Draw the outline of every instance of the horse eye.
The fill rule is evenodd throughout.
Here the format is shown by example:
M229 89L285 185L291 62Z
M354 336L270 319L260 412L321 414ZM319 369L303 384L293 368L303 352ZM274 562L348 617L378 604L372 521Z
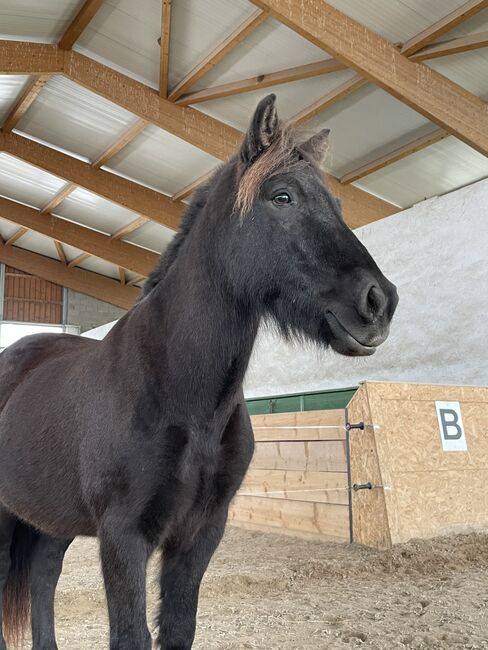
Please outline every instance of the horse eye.
M282 206L291 203L291 197L286 193L284 192L274 196L272 200L274 204L278 206Z

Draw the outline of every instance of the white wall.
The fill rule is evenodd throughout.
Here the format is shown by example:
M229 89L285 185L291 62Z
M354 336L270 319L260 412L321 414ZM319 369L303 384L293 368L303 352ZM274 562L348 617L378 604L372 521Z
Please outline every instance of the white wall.
M371 358L351 359L329 352L319 353L315 350L289 346L268 332L262 332L257 342L246 381L246 396L262 396L352 386L365 379L436 383L488 385L488 179L444 196L428 200L398 214L355 230L386 276L397 285L400 299L389 338Z
M319 352L313 347L305 348L286 344L270 331L262 330L256 344L245 384L247 397L264 396L351 386L364 379L455 384L488 385L488 179L439 198L431 199L393 216L354 231L372 254L387 277L398 286L400 300L389 338L372 357L353 359L339 356L332 352ZM103 338L110 326L104 326L93 331L94 338Z

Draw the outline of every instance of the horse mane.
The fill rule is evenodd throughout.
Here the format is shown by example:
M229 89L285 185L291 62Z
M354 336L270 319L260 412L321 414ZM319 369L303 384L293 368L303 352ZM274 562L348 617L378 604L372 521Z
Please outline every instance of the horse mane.
M174 262L198 215L206 203L208 190L208 183L195 191L190 202L183 215L180 226L178 231L160 258L158 264L150 274L145 282L140 296L139 301L146 297L152 290L166 275Z
M296 147L295 130L288 126L282 125L276 138L251 164L246 163L237 157L232 158L229 162L235 164L238 181L236 197L234 204L234 211L242 217L250 211L252 204L265 180L271 176L285 169L290 169L300 161L292 155ZM179 230L161 257L157 265L147 278L140 296L139 301L145 298L166 275L176 259L181 248L197 218L207 202L209 190L227 166L225 163L208 179L206 184L195 191L190 202L183 215Z

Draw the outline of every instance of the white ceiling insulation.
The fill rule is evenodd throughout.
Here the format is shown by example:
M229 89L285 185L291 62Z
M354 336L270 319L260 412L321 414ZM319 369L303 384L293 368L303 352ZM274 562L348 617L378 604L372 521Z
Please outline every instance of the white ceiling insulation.
M436 125L374 85L369 84L316 116L306 126L305 132L323 127L331 128L330 170L339 177L410 141L437 129ZM137 121L136 116L63 77L52 76L15 129L20 135L38 140L91 163ZM106 0L73 48L156 89L159 82L161 0ZM450 191L488 176L488 159L453 137L448 138L361 179L356 185L401 207ZM103 168L170 196L217 166L220 161L158 127L149 125ZM225 38L257 9L249 0L179 0L173 2L169 78L171 89ZM192 91L330 58L328 54L270 17L193 86ZM328 0L332 5L393 42L406 41L462 4L461 0ZM269 92L277 93L280 117L288 119L351 78L354 73L349 70L197 104L198 109L244 132L257 101ZM56 43L82 5L84 0L0 0L0 38ZM0 195L40 209L65 185L64 181L0 152ZM58 216L111 235L140 215L83 189L76 189L53 211ZM433 68L481 98L488 100L488 48L425 62ZM150 221L123 239L157 252L163 251L174 234L171 230ZM29 76L0 76L0 126L28 83ZM439 39L443 40L488 30L488 10L484 10ZM50 239L29 232L15 244L56 259L56 250ZM113 278L119 278L117 267L92 257L80 266ZM18 228L0 218L0 234L5 240ZM80 251L65 245L68 261L80 255Z

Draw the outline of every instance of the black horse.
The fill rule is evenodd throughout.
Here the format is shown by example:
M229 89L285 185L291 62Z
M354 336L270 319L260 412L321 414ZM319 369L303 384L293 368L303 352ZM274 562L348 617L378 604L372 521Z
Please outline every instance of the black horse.
M146 620L145 580L148 557L158 548L162 554L159 645L166 650L192 648L200 582L223 533L229 504L244 477L253 453L253 434L242 391L242 382L261 320L272 319L285 336L307 339L346 355L369 355L386 339L397 302L396 290L342 219L340 205L327 189L319 164L326 149L327 130L298 145L277 119L274 94L259 103L239 153L219 169L204 188L197 192L183 219L182 227L146 284L143 298L118 322L103 342L67 335L35 335L24 338L0 354L0 592L3 596L3 629L7 640L17 640L31 608L33 650L55 650L53 599L65 552L75 535L98 536L109 612L111 650L150 650L151 640Z

